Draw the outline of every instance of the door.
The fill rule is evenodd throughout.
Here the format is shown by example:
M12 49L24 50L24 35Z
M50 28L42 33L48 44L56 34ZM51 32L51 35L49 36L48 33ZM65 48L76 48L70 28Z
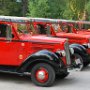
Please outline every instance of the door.
M0 65L15 65L16 66L20 64L25 58L23 55L24 54L24 56L26 52L24 53L24 49L25 49L24 44L23 45L21 41L20 43L17 39L17 41L13 40L14 36L13 34L12 36L12 30L11 26L6 25L2 24L2 26L0 23Z

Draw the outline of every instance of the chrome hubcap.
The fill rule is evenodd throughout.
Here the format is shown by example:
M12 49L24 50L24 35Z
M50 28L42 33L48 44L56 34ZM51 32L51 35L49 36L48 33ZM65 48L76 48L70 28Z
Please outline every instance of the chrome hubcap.
M43 79L45 78L45 74L44 71L42 71L38 72L38 76L37 74L38 79L44 80Z
M41 82L39 83L44 83L48 80L49 76L48 72L45 68L41 68L37 70L36 73L36 77L37 81Z

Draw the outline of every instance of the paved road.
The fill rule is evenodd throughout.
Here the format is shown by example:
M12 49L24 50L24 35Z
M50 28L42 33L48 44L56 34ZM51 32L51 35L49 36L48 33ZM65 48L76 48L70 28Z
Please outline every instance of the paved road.
M68 77L63 80L56 80L54 86L50 87L38 87L34 85L33 84L29 78L27 77L20 77L15 75L11 75L1 74L0 72L0 90L90 90L90 66L89 66L86 68L81 72L72 72Z

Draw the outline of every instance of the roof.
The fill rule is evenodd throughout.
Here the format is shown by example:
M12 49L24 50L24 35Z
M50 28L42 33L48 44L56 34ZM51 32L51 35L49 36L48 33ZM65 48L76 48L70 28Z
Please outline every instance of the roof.
M22 17L8 16L0 16L0 21L13 22L21 23L30 22L40 22L53 23L79 23L86 24L90 24L90 21L78 21L70 20L60 19L56 19L42 18L38 18L26 17Z
M8 16L0 16L0 21L13 22L20 22L18 23L24 22L22 23L29 21L29 19L25 17L20 17Z

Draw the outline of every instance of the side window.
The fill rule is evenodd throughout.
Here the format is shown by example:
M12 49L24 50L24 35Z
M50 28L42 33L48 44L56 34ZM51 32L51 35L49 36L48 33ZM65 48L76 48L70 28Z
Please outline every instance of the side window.
M6 35L7 25L3 24L0 24L0 37L6 37Z
M11 27L11 26L4 24L0 24L0 38L5 38L7 40L11 40L13 36L12 34Z
M27 29L27 28L26 24L24 24L18 23L17 26L17 31L18 35L27 34L29 33Z
M39 24L37 24L38 28L39 35L40 34L46 34L46 30L44 26L45 25Z

